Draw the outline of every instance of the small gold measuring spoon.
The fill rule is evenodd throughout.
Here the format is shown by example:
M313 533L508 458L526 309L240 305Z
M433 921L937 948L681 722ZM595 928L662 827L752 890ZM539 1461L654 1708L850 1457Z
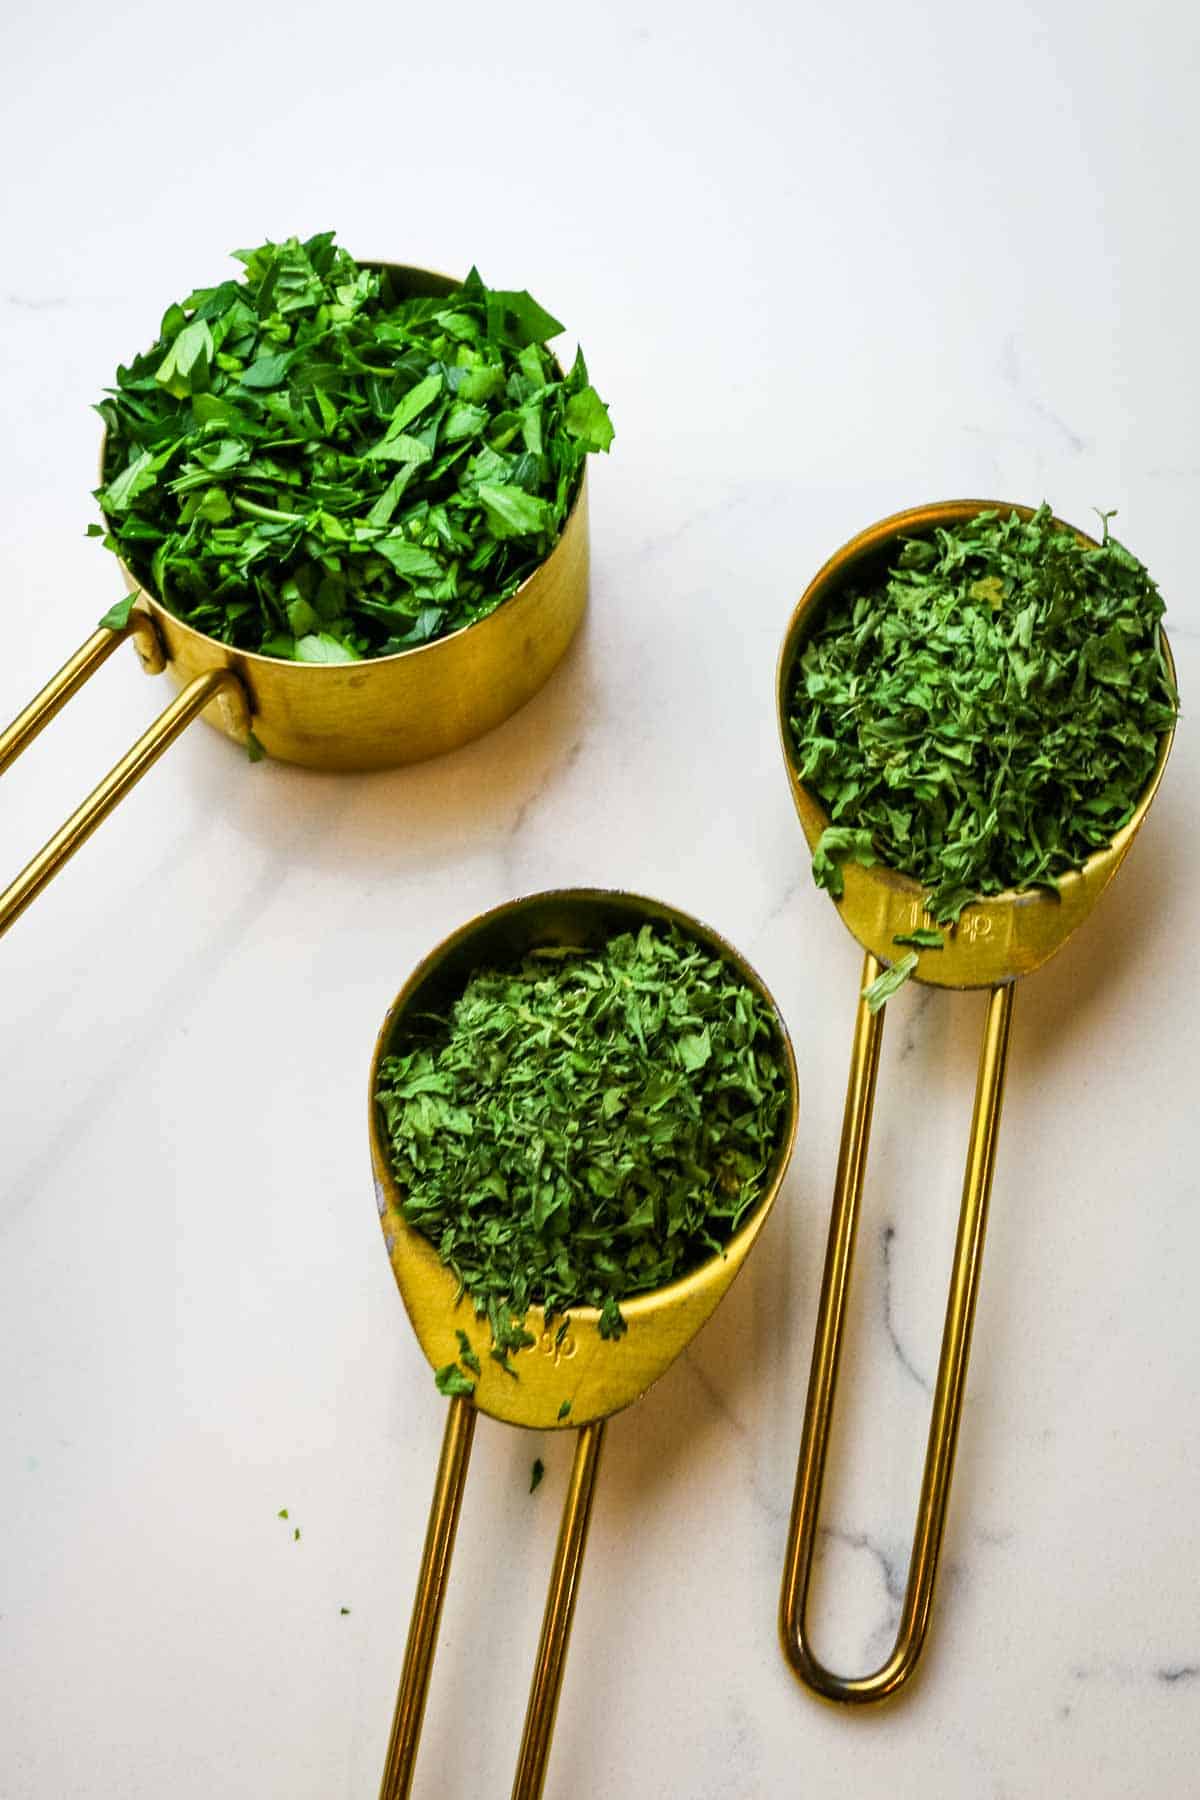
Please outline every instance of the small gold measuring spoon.
M940 952L922 957L914 978L936 987L989 990L954 1259L907 1585L895 1645L884 1663L870 1675L849 1679L834 1674L817 1658L806 1632L806 1614L855 1237L865 1173L885 1008L873 1015L859 997L846 1102L781 1594L780 1631L784 1654L801 1681L826 1699L855 1704L874 1702L895 1693L911 1676L925 1641L945 1520L964 1391L1002 1102L1015 982L1047 961L1084 921L1117 871L1146 816L1162 777L1174 732L1163 734L1156 763L1131 820L1079 870L1060 877L1058 895L1041 890L1004 893L969 905ZM993 510L1029 519L1033 509L994 501L964 500L918 507L886 518L853 538L822 567L798 602L784 638L777 669L777 713L784 759L797 813L812 850L830 821L820 802L796 776L788 720L795 663L824 603L848 582L888 563L901 538L929 533ZM869 868L847 863L839 914L866 953L860 987L866 988L898 954L893 937L933 923L924 913L922 884L881 865ZM1162 653L1173 683L1175 670L1164 635Z
M547 1329L541 1307L531 1307L525 1323L536 1342L518 1355L515 1381L485 1354L473 1398L451 1399L379 1800L403 1800L410 1789L477 1412L534 1430L577 1429L578 1440L562 1519L520 1749L512 1800L536 1800L542 1793L607 1417L636 1401L677 1358L716 1307L747 1257L767 1218L786 1171L795 1134L798 1100L796 1067L785 1025L759 977L722 937L677 909L622 892L584 889L541 893L497 907L454 932L418 966L389 1009L376 1044L370 1072L370 1142L378 1205L393 1271L421 1348L434 1369L458 1359L457 1327L474 1325L474 1311L430 1242L405 1222L375 1098L381 1061L410 1017L455 999L475 969L515 961L542 945L599 946L613 935L651 922L675 926L731 966L770 1009L787 1086L786 1107L763 1195L721 1254L675 1282L621 1304L628 1329L618 1341L600 1338L596 1309L573 1307L561 1342L559 1318ZM559 1410L568 1397L572 1406L565 1422Z
M561 535L550 554L507 601L484 619L444 638L394 655L345 664L303 664L231 648L193 629L173 614L121 563L126 588L137 598L127 625L120 629L98 628L0 736L0 772L10 765L126 638L131 639L148 674L166 670L181 691L5 891L0 894L0 936L5 932L105 818L198 715L244 746L251 730L264 751L275 759L329 772L383 769L456 750L508 718L544 684L573 638L586 605L589 555L585 474ZM450 292L457 284L443 275L399 265L381 264L394 295Z

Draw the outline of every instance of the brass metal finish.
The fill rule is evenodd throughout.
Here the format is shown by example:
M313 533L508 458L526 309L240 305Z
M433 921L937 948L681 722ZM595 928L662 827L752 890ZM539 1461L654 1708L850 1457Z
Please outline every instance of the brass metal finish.
M589 568L586 475L558 541L543 563L514 594L486 618L447 637L394 655L343 664L304 664L233 649L203 635L174 616L124 571L139 606L151 614L167 651L167 675L182 684L216 668L234 672L247 694L254 734L271 758L316 769L348 772L386 768L418 761L458 749L509 718L543 685L567 649L585 610ZM204 717L218 729L244 743L245 733L214 711Z
M1015 984L992 988L982 1048L957 1237L909 1574L897 1637L890 1655L875 1673L862 1678L840 1678L825 1667L813 1652L805 1629L805 1614L819 1519L819 1508L839 1362L885 1009L872 1016L860 997L839 1160L785 1566L780 1617L784 1653L800 1678L826 1699L860 1704L884 1698L902 1686L918 1660L929 1621L962 1406L997 1139ZM877 959L868 952L863 971L864 987L881 972Z
M586 608L589 567L586 471L558 541L532 575L493 614L445 638L395 655L346 664L302 664L232 649L194 630L167 610L122 563L122 575L136 602L126 628L96 630L0 737L0 772L10 764L125 639L131 637L147 672L167 671L182 693L0 900L1 933L192 717L199 716L244 746L250 730L266 753L277 760L328 771L373 770L411 763L459 748L509 718L544 684L571 642ZM379 264L395 293L443 293L456 285L447 276L397 265Z
M606 1422L598 1419L580 1430L562 1519L522 1738L512 1800L541 1800L576 1600Z
M455 997L475 968L513 959L542 944L597 946L613 934L651 921L675 925L729 963L763 1000L774 1018L787 1084L787 1108L763 1197L720 1255L675 1282L622 1304L628 1331L618 1340L600 1339L596 1308L572 1308L560 1341L557 1322L548 1330L541 1308L530 1308L525 1324L536 1341L516 1355L517 1381L483 1353L472 1406L502 1421L541 1430L580 1429L528 1708L514 1797L532 1800L542 1789L593 1496L604 1418L634 1402L676 1359L719 1303L756 1241L782 1183L794 1141L798 1104L795 1061L784 1024L767 990L750 966L715 932L672 907L621 892L569 890L536 895L495 908L452 934L417 967L387 1013L375 1047L369 1078L369 1127L374 1178L385 1242L411 1324L432 1368L458 1360L457 1328L465 1329L483 1352L487 1340L454 1277L425 1238L406 1223L375 1099L381 1061L402 1033L407 1019ZM428 1672L437 1620L430 1590L443 1583L454 1524L434 1526L447 1503L439 1476L401 1687L417 1691L410 1667ZM409 1698L402 1756L390 1754L381 1800L399 1800L411 1783L421 1711ZM568 1418L559 1417L564 1399L572 1401Z
M153 622L145 613L136 612L123 629L98 628L0 736L0 773L9 766L101 666L126 638L133 637L147 672L158 672L165 667L165 660Z
M464 1398L450 1401L400 1684L379 1800L408 1800L449 1570L465 1486L476 1420L476 1409Z
M926 984L959 989L991 986L1030 973L1055 953L1086 917L1124 859L1158 789L1173 739L1173 730L1163 735L1156 764L1131 820L1079 870L1060 876L1058 895L1043 889L1005 893L972 903L940 953L921 957L917 978ZM793 667L823 604L853 576L859 579L887 561L898 540L962 522L988 509L1030 517L1034 509L996 501L966 500L923 506L894 515L858 534L826 563L804 592L792 615L779 656L777 694L779 730L793 801L811 849L831 821L818 797L800 781L795 771L788 725L788 707ZM933 922L924 913L922 884L882 865L866 868L848 862L844 867L845 893L837 908L851 934L886 966L897 959L893 936ZM1174 664L1164 635L1163 652L1173 681ZM1077 531L1080 541L1092 545L1096 541Z
M579 1427L631 1405L661 1376L708 1318L745 1261L765 1222L791 1152L797 1108L797 1080L790 1042L773 1000L750 965L718 934L673 907L622 892L580 889L539 894L498 906L453 933L417 967L391 1006L378 1036L370 1072L370 1141L377 1200L392 1267L413 1329L433 1369L458 1359L457 1327L476 1328L471 1304L459 1297L457 1281L427 1238L406 1223L374 1100L380 1064L409 1014L429 1010L461 990L474 967L516 959L533 947L548 944L599 945L615 933L651 921L675 925L726 961L759 995L777 1020L789 1089L788 1115L763 1201L747 1217L719 1257L662 1288L621 1303L628 1330L616 1342L599 1337L597 1308L571 1308L567 1335L556 1345L558 1323L547 1331L541 1307L530 1307L525 1324L537 1341L515 1357L521 1376L516 1382L486 1355L473 1400L478 1409L501 1421L538 1430ZM566 1423L558 1418L561 1401L569 1397L573 1407Z
M872 1674L854 1679L835 1675L819 1661L808 1640L805 1619L858 1215L863 1188L884 1018L859 998L829 1236L820 1295L794 1500L785 1559L779 1619L784 1654L801 1681L824 1698L853 1705L874 1702L897 1692L916 1667L928 1628L959 1427L999 1126L1016 979L1042 965L1082 923L1119 867L1158 789L1175 734L1164 732L1154 768L1130 822L1080 870L1061 877L1058 892L1005 893L968 906L940 952L922 955L914 979L943 988L990 988L955 1251L909 1572L897 1638L888 1659ZM821 607L847 580L885 562L901 537L915 536L994 509L1030 517L1033 509L992 501L957 501L911 509L867 529L842 548L814 578L795 609L780 653L777 684L778 723L791 792L811 849L830 821L818 799L796 778L788 723L793 667ZM861 986L867 986L898 953L892 937L926 923L921 884L886 867L844 866L845 894L837 904L842 919L866 952ZM1164 636L1162 652L1173 681L1175 668Z
M215 669L200 676L183 689L4 892L0 896L0 936L16 920L99 825L189 724L226 691L236 703L241 697L236 677L229 670Z
M456 750L495 727L523 706L546 681L570 644L586 608L589 566L586 470L559 540L533 574L490 616L449 636L401 653L350 664L303 664L228 648L180 621L122 564L127 586L154 621L166 650L168 675L182 684L218 666L234 670L248 697L255 736L271 758L321 770L364 771L407 764ZM394 295L448 293L458 284L444 273L377 262ZM204 716L218 729L244 742L245 733L214 711Z

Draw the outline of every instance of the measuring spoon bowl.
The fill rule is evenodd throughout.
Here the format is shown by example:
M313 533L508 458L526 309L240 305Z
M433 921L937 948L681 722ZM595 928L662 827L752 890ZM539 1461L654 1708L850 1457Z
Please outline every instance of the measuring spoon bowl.
M935 922L925 914L923 884L888 867L844 864L844 896L834 904L864 952L841 1137L780 1598L779 1633L785 1657L802 1683L824 1699L854 1707L873 1704L898 1693L918 1665L930 1620L961 1418L1002 1106L1016 982L1051 957L1084 921L1121 865L1156 795L1173 740L1173 729L1162 734L1154 767L1128 823L1080 869L1060 876L1057 891L1008 892L972 902L944 936L944 949L920 957L914 978L940 988L989 989L946 1312L908 1573L894 1643L881 1664L853 1677L831 1670L816 1654L807 1627L807 1601L820 1532L820 1508L887 1006L872 1012L866 994L884 966L898 956L895 936ZM809 583L789 621L777 667L777 723L791 795L811 850L831 821L818 797L798 778L788 719L796 662L824 604L851 579L882 571L904 540L993 511L1029 519L1034 509L992 501L962 500L915 507L869 527L840 549ZM1160 632L1164 669L1175 684L1169 647Z
M1162 734L1156 762L1132 816L1108 845L1095 852L1081 868L1058 876L1058 892L1042 889L1006 892L972 901L954 928L946 928L943 950L921 957L913 979L934 986L958 989L991 987L1031 973L1056 953L1089 915L1126 856L1158 791L1174 737L1174 728ZM788 720L796 663L826 604L847 586L887 567L904 539L921 536L992 511L1028 519L1035 509L992 500L952 500L910 508L866 528L838 550L811 580L792 613L777 663L777 719L784 762L793 801L811 851L832 821L819 797L798 778ZM844 896L836 904L840 918L865 951L887 965L903 953L893 938L935 923L925 912L923 883L881 864L869 868L849 861L843 866ZM1174 665L1165 635L1160 634L1164 663L1174 684ZM1097 541L1078 531L1079 542L1095 547Z
M670 905L619 892L578 888L535 895L497 907L455 931L418 966L392 1004L378 1036L370 1072L370 1144L378 1207L392 1268L417 1339L434 1369L458 1359L457 1329L466 1329L482 1359L473 1402L480 1411L507 1423L540 1429L582 1425L631 1405L672 1364L714 1310L743 1265L764 1226L787 1167L797 1125L798 1087L794 1056L782 1018L757 974L720 935ZM599 947L615 933L638 930L645 923L672 925L732 966L771 1011L787 1087L786 1108L762 1196L720 1254L662 1288L621 1301L628 1330L617 1340L599 1336L597 1308L571 1307L560 1339L561 1315L547 1327L542 1308L530 1307L525 1325L536 1341L513 1358L516 1381L487 1355L488 1331L430 1241L405 1221L381 1115L375 1099L381 1063L414 1015L441 1007L457 997L476 968L514 962L535 948L548 945ZM564 1399L572 1402L567 1420L558 1417Z

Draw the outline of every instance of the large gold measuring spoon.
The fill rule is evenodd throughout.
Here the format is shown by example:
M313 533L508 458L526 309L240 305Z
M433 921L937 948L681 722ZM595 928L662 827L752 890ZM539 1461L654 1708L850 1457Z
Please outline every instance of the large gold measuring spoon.
M382 1800L400 1800L409 1793L477 1413L536 1430L577 1429L578 1438L544 1615L513 1791L514 1800L537 1800L543 1789L606 1420L641 1396L682 1352L725 1294L758 1237L784 1177L795 1133L798 1100L795 1061L783 1021L758 976L722 938L690 917L668 906L619 892L572 890L536 895L501 906L457 930L422 962L396 997L377 1039L370 1075L370 1139L378 1206L392 1267L420 1346L435 1369L458 1359L457 1328L476 1328L473 1310L430 1242L406 1223L374 1097L381 1062L410 1018L456 998L475 969L515 961L539 945L599 946L614 934L651 922L672 925L730 964L771 1010L787 1087L786 1107L762 1197L721 1254L672 1284L622 1303L628 1330L618 1341L599 1337L597 1310L578 1307L547 1329L541 1308L531 1308L525 1324L536 1342L518 1355L515 1381L485 1354L473 1399L451 1399L380 1796ZM565 1399L572 1402L568 1419L560 1413Z
M201 717L244 746L251 733L270 757L316 769L338 771L379 769L414 762L458 748L504 721L542 686L567 649L584 612L588 581L587 494L584 476L560 538L545 560L509 599L484 619L442 639L396 654L349 664L304 664L234 649L200 633L173 615L123 564L122 575L136 602L126 627L97 629L0 736L0 772L10 765L127 637L132 640L146 672L167 671L181 691L0 897L0 936L14 922L112 810L195 718ZM430 271L381 264L394 295L450 292L456 283Z
M981 899L966 909L941 951L921 958L915 978L936 987L989 990L951 1282L907 1584L894 1648L876 1672L855 1679L835 1675L816 1656L806 1631L806 1611L857 1223L863 1187L884 1017L859 1000L781 1597L780 1629L784 1653L800 1680L826 1699L861 1705L894 1694L913 1673L928 1628L962 1406L1001 1108L1016 980L1047 961L1083 922L1122 863L1157 793L1174 733L1163 735L1154 769L1130 821L1078 871L1060 877L1058 895L1037 889ZM795 608L781 649L777 685L778 723L793 799L810 848L814 849L830 818L795 773L788 722L794 665L824 603L847 583L890 561L901 539L959 523L991 509L1031 517L1032 508L969 499L919 507L887 518L851 539L817 574ZM892 939L926 923L921 884L884 866L846 865L839 913L866 953L860 986L866 988L899 953ZM1173 682L1174 668L1164 636L1161 651Z

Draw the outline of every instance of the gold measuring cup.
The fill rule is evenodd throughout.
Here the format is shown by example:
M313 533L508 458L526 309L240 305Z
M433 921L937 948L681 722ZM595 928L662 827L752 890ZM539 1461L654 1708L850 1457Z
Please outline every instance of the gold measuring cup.
M1119 868L1157 793L1173 737L1173 730L1162 737L1157 760L1131 820L1079 870L1060 877L1058 895L1042 890L1004 893L969 905L940 952L922 957L914 979L943 988L989 990L951 1281L908 1577L896 1642L877 1671L855 1679L838 1676L824 1666L810 1645L805 1622L824 1474L886 1007L872 1015L860 996L856 1017L846 1102L781 1594L780 1631L784 1653L797 1676L818 1695L842 1703L867 1704L895 1693L913 1672L927 1634L961 1413L999 1125L1016 980L1046 962L1083 922ZM796 778L787 716L795 663L824 603L848 582L886 564L901 538L925 534L993 510L1029 518L1033 509L994 501L964 500L918 507L887 518L854 537L822 567L797 604L784 638L777 669L778 723L793 799L810 849L830 822L818 798ZM846 864L839 913L866 953L860 986L867 987L898 954L893 937L927 924L921 884L888 868ZM1172 681L1175 672L1164 636L1163 653Z
M392 1268L420 1346L434 1369L458 1359L457 1327L473 1327L475 1312L429 1241L405 1222L374 1097L381 1063L410 1017L454 999L476 968L510 962L541 945L599 946L612 935L650 922L675 926L733 967L772 1012L787 1085L786 1109L763 1196L720 1255L678 1280L622 1304L628 1330L618 1341L600 1338L595 1308L572 1308L560 1342L560 1319L547 1328L541 1308L531 1307L525 1323L536 1342L515 1357L520 1377L515 1381L485 1354L473 1398L451 1399L379 1800L401 1800L409 1794L477 1413L535 1430L577 1429L578 1439L553 1567L513 1790L514 1800L537 1800L543 1788L607 1417L636 1401L670 1366L713 1312L755 1243L783 1180L795 1135L798 1099L795 1061L784 1023L760 979L731 946L707 927L672 907L621 892L583 889L539 894L500 906L454 932L418 966L391 1006L377 1040L370 1073L370 1142L378 1205ZM572 1402L568 1419L559 1416L566 1398Z
M560 537L538 569L495 612L445 638L397 654L348 664L302 664L231 648L181 622L121 564L135 606L124 629L98 628L0 736L0 772L10 765L127 637L132 640L147 673L167 672L181 691L0 897L1 936L127 793L197 716L244 745L251 730L266 754L282 761L331 772L369 770L410 763L457 749L507 719L544 684L574 637L586 604L589 560L585 473ZM381 264L395 295L450 292L456 284L443 275L399 265Z

